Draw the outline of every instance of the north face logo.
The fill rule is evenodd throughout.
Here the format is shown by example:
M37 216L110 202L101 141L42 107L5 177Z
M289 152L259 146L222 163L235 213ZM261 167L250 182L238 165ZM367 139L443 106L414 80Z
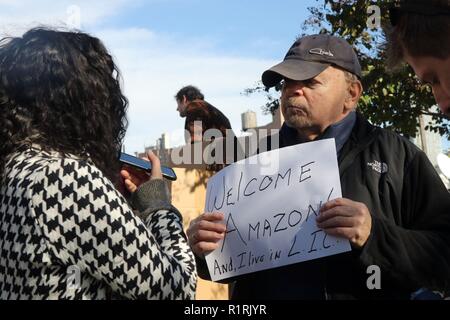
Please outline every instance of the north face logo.
M388 166L386 163L382 162L380 162L375 160L372 162L367 163L367 165L373 169L375 171L381 174L387 173L388 171Z

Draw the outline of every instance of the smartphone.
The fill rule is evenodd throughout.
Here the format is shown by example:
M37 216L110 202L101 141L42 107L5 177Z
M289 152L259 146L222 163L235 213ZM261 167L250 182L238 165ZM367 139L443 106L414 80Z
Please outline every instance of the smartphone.
M121 163L125 164L138 169L146 171L150 173L151 171L151 164L150 162L133 156L122 152L119 159ZM171 167L161 166L162 172L163 177L174 182L177 178L175 171Z

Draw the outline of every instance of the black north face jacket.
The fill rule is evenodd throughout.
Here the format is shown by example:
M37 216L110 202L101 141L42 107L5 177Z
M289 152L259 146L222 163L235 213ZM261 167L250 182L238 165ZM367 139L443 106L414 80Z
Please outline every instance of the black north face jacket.
M371 125L359 113L350 137L342 149L338 159L343 197L366 204L372 216L372 227L369 239L361 250L354 249L350 252L246 275L233 279L231 299L409 299L412 292L422 287L439 290L448 290L450 283L450 195L426 155L410 142L394 133ZM373 273L369 267L373 265L379 268L381 289L369 289L367 283L369 278ZM290 146L293 140L287 130L280 129L280 147ZM197 259L200 277L210 278L204 260Z

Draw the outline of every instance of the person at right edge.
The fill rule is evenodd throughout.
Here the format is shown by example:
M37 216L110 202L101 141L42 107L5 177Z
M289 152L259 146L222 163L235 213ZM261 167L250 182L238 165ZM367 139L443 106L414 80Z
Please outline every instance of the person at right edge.
M417 76L424 84L428 84L432 89L435 99L442 113L450 118L450 1L446 0L403 0L397 1L389 10L391 26L386 30L387 38L387 59L389 69L394 69L403 61L407 62L413 69Z
M444 115L450 118L450 1L446 0L402 0L394 1L389 11L390 25L386 28L387 40L387 65L390 70L394 70L403 62L408 63L412 68L421 82L430 86L437 104ZM444 293L431 291L426 288L422 288L413 294L413 299L442 299Z
M420 288L443 291L449 288L450 272L450 195L426 155L406 139L392 132L372 125L355 110L362 92L360 63L352 47L343 38L323 34L307 36L299 39L292 45L283 61L263 73L262 80L265 87L273 87L282 81L281 106L285 121L277 136L270 137L278 140L281 148L301 143L328 138L335 138L342 193L343 197L329 201L323 205L317 218L317 225L328 234L348 239L353 250L346 253L240 276L227 281L234 281L231 299L410 299L413 292ZM192 221L187 231L189 243L197 258L197 267L200 277L210 279L204 258L205 253L215 250L226 232L222 212L204 213ZM380 269L380 288L368 287L368 268L374 265Z

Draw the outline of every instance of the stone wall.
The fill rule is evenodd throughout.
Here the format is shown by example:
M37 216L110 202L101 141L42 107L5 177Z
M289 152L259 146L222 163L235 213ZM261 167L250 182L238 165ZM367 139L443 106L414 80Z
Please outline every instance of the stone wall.
M172 182L170 187L172 196L172 202L175 207L179 209L183 216L185 230L189 225L190 221L202 213L203 213L206 195L206 185L207 179L214 174L203 169L174 168L178 178L175 182ZM201 300L224 300L228 299L228 287L225 285L199 279L197 286L197 290L196 299Z

